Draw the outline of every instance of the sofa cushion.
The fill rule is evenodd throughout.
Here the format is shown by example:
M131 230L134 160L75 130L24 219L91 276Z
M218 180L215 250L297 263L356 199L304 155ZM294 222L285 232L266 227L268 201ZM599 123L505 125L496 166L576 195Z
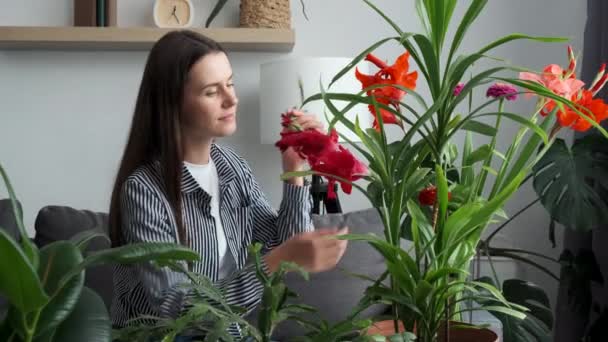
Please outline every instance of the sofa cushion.
M60 240L67 240L84 231L94 229L108 236L108 215L104 213L93 212L88 210L80 210L65 206L46 206L40 210L36 218L35 225L35 242L40 248L52 242ZM86 269L85 285L93 290L101 296L109 311L113 293L113 276L112 265L103 265ZM106 249L111 245L109 239L97 238L91 241L87 247L85 253Z
M2 199L0 202L0 229L8 233L8 235L17 241L20 241L20 234L12 207L10 199ZM2 322L7 312L9 305L8 301L4 297L0 296L0 322Z
M370 282L347 274L345 271L357 274L363 274L375 279L379 277L386 269L382 256L367 243L350 241L345 253L335 269L325 272L310 274L310 280L306 281L298 273L288 273L285 278L286 285L298 295L296 302L312 306L318 310L317 314L303 317L314 321L319 318L335 323L347 319L363 295ZM349 226L349 233L359 234L372 233L383 237L383 227L380 217L375 209L369 209L343 214L331 214L313 217L315 228L342 227ZM280 324L276 329L273 338L282 341L289 340L306 332L300 325L292 321L288 321ZM375 305L361 313L360 318L367 318L377 316L386 311L387 305Z
M0 199L0 229L1 229L8 233L11 237L17 241L20 241L20 235L17 223L12 207L10 199ZM20 206L19 202L16 203Z

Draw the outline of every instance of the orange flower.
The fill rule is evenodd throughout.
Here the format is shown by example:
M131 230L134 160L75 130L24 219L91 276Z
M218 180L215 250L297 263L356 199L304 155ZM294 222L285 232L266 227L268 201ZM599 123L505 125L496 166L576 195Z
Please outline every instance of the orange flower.
M589 90L583 90L580 92L572 96L571 101L575 103L576 109L586 115L591 119L599 124L602 121L608 117L608 105L601 99L593 99L594 93ZM569 127L577 131L586 131L593 126L592 124L572 109L565 106L563 110L558 110L556 115L560 126L565 127ZM555 102L547 103L550 111L556 107Z
M415 71L408 73L409 69L409 58L410 54L406 51L405 53L398 57L394 64L390 66L372 54L366 55L366 60L371 62L381 69L373 75L367 75L360 73L358 69L354 70L357 78L361 83L363 89L367 88L371 86L384 84L385 86L366 91L368 96L374 96L377 102L389 106L393 106L397 111L399 108L399 102L405 96L406 92L393 86L396 85L415 90L418 73ZM401 121L390 111L384 109L380 109L380 114L383 120L384 124L397 124L401 125ZM367 107L374 116L374 128L379 130L379 123L377 122L376 113L372 104Z
M559 125L562 127L569 127L577 131L585 131L593 126L587 119L593 120L598 124L608 117L608 105L601 99L596 99L592 98L604 87L608 80L608 73L606 73L606 64L602 65L594 81L587 89L583 88L584 83L576 78L575 70L576 68L576 60L572 48L568 46L568 52L569 64L568 69L564 70L558 65L552 64L547 66L542 75L538 75L531 73L520 73L520 78L524 80L535 81L542 84L556 94L574 103L574 108L588 117L584 118L574 110L568 107L560 108L556 113ZM547 115L557 108L556 101L544 99L545 103L541 112L542 115Z

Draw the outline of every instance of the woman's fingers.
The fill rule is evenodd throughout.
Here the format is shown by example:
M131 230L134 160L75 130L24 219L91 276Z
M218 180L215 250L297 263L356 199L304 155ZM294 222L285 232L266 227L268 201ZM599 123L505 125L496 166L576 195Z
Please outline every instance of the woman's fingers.
M316 115L301 111L297 110L292 110L292 111L287 112L295 117L293 121L299 125L304 129L316 129L323 130L323 123L318 120Z

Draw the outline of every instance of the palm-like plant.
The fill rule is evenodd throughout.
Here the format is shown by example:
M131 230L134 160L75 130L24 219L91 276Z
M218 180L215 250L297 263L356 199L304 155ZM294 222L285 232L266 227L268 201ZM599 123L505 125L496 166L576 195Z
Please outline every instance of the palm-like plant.
M392 303L396 330L398 320L410 331L416 331L419 341L434 341L441 326L446 320L459 320L459 314L469 310L489 310L523 319L528 308L511 302L493 285L468 279L469 264L476 252L483 231L503 214L502 208L506 202L530 176L534 166L551 146L560 127L554 114L566 108L608 135L596 122L592 113L569 98L562 97L539 83L500 76L498 74L521 69L500 65L476 73L471 67L493 49L509 42L522 39L544 42L561 42L565 39L512 34L501 38L470 54L458 55L460 46L470 27L486 6L487 0L472 0L448 45L447 35L457 0L416 0L416 9L426 32L422 33L407 33L370 1L363 0L395 30L396 35L381 40L367 48L334 77L328 88L363 59L376 60L368 54L389 41L396 41L411 55L430 92L430 101L389 76L395 66L387 67L376 84L364 84L365 88L358 94L334 93L323 90L303 102L322 101L333 117L330 127L339 122L357 134L363 143L363 147L350 143L368 162L370 173L364 178L370 183L366 188L352 184L364 193L382 217L385 236L351 235L344 238L368 242L384 256L391 281L389 287L378 282L367 290L368 298ZM498 96L474 108L472 101L472 91L493 81L499 81L517 86L542 98L533 114L528 116L505 111L506 96ZM358 123L347 120L345 114L359 103L368 105L377 122L377 129L362 130ZM502 121L508 119L523 125L505 152L498 151L496 144ZM436 187L433 203L430 208L421 205L415 200L420 191L429 185ZM456 132L467 131L460 166L455 162L456 148L451 142ZM386 123L404 123L403 137L390 143L385 130ZM317 174L349 184L351 180L313 167L311 171L286 174L286 178L298 175ZM491 137L490 143L473 150L472 133ZM419 109L401 100L402 96L385 99L394 90L403 92L416 101ZM414 244L410 252L400 248L400 239L405 234L410 236ZM542 120L539 113L545 109L549 99L554 104L552 113ZM469 100L467 115L456 115L456 108ZM483 304L475 308L463 307L463 302L474 300ZM491 126L481 121L482 117L496 117L495 125ZM459 85L470 71L474 75L463 85Z

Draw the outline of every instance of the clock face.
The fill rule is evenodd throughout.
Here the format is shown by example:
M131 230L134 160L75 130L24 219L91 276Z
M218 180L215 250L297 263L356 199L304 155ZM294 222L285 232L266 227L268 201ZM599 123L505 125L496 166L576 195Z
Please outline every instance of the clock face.
M187 27L191 25L193 16L193 12L192 3L188 0L156 0L154 11L154 19L157 26L162 27Z

